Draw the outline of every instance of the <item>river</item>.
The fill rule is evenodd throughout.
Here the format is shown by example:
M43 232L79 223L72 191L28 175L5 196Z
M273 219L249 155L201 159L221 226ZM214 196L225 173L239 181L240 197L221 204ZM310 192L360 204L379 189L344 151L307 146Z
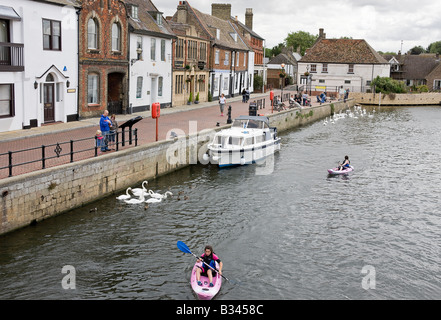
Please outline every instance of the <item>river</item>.
M176 243L182 240L196 254L202 254L205 244L211 244L224 264L224 275L230 279L230 283L225 281L216 300L315 299L441 299L440 267L441 263L441 183L441 109L437 107L368 107L365 117L339 119L333 124L320 121L281 134L282 146L267 174L261 174L262 166L254 165L219 170L213 165L194 165L148 182L148 188L160 192L171 191L174 195L158 204L129 205L111 196L89 205L0 237L0 299L136 299L195 300L188 280L195 258L178 250ZM346 176L328 177L327 170L343 159L347 154L356 170ZM75 275L74 289L66 289L62 280L68 275ZM75 273L63 271L64 266L74 269Z

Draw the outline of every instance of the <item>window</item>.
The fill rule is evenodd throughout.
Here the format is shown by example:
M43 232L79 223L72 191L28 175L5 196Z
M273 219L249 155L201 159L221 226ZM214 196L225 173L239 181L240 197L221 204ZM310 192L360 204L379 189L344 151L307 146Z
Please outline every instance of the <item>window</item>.
M229 65L229 52L225 52L225 56L224 65L227 65L225 66Z
M152 61L156 61L156 40L157 39L153 38L151 40L151 59Z
M121 28L119 24L117 23L113 23L112 28L112 51L121 51Z
M159 77L158 80L158 96L162 97L163 93L163 77Z
M98 74L89 74L88 77L88 86L87 84L88 91L88 95L87 100L88 104L98 104L99 100L99 78Z
M216 39L219 40L220 38L220 29L216 29Z
M176 43L176 58L182 58L185 56L183 55L184 49L184 40L179 38Z
M199 81L199 92L205 92L205 75L201 75L199 78L198 83Z
M136 53L137 51L137 60L143 60L142 52L143 52L143 40L142 36L137 36Z
M325 80L323 79L319 79L319 83L323 84L324 82L325 84Z
M240 52L237 52L236 55L236 66L240 66L239 65Z
M96 19L90 18L88 22L88 49L98 49L98 26L96 21L94 20Z
M61 23L60 21L56 21L43 19L43 49L46 50L61 50Z
M345 82L343 83L347 84L351 84L351 80L345 80Z
M191 59L197 59L197 43L196 41L188 40L188 58Z
M354 73L354 64L349 64L348 69L348 73Z
M157 23L158 25L162 25L162 17L161 13L158 12L156 16Z
M327 73L328 71L328 64L323 63L325 64L322 65L322 73Z
M9 117L11 117L15 116L14 95L14 85L12 84L0 84L0 118Z
M175 79L175 93L178 94L182 94L183 92L183 75L177 75Z
M138 19L138 6L134 5L131 5L131 17L134 19Z
M441 80L434 80L434 84L433 89L436 90L440 90L441 86Z
M228 83L229 85L228 77L225 77L223 80L223 90L228 90Z
M137 77L137 81L136 94L136 98L141 98L142 96L143 77L142 76L138 76L140 77Z
M317 72L317 65L316 64L312 64L311 67L311 72Z
M219 50L215 50L215 64L218 64L216 65L220 64L220 52Z
M243 65L245 68L246 64L246 53L244 52L243 54L244 58Z
M166 61L165 55L166 49L166 44L164 39L161 39L161 61Z
M199 48L199 60L201 60L205 61L206 59L206 49L207 47L205 42L201 42Z

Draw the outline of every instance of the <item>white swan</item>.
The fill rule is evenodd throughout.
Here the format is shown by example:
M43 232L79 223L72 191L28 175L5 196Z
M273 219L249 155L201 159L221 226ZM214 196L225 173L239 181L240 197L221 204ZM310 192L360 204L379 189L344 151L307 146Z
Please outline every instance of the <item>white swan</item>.
M147 203L158 203L162 201L162 198L151 198L145 201Z
M144 188L144 184L147 185L148 183L148 181L143 181L142 184L142 188L136 188L132 189L132 193L136 196L141 196L141 194L146 194L147 192L147 190L145 186Z
M129 191L132 190L131 187L128 187L126 190L126 194L121 195L117 197L116 198L116 199L121 200L126 200L131 198L131 194L130 196Z
M151 190L148 191L149 195L153 198L162 199L168 198L167 197L168 194L172 196L173 195L170 191L166 191L163 195L158 193L156 193Z
M145 201L145 197L144 194L141 194L141 195L138 199L134 198L128 200L124 200L126 203L131 204L136 204L143 203Z

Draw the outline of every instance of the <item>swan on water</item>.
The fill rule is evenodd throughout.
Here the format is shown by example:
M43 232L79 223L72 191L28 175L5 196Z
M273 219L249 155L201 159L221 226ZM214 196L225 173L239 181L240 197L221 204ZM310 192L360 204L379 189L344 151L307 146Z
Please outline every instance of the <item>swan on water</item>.
M148 203L158 203L162 201L162 198L150 198L144 202Z
M143 203L145 201L145 197L143 193L142 193L140 197L138 199L134 198L128 200L124 200L126 203L131 204L136 204Z
M117 197L116 198L116 199L121 200L126 200L131 198L131 194L130 196L129 191L133 190L130 188L132 187L130 187L126 189L126 194L121 195Z
M132 193L136 196L141 196L141 194L146 194L147 192L147 190L145 186L144 188L144 184L147 185L148 183L148 181L143 181L142 184L142 188L136 188L132 189Z
M149 190L148 193L152 198L163 199L167 198L167 195L172 195L170 196L174 195L169 191L166 191L163 195L158 193L156 193L151 190Z

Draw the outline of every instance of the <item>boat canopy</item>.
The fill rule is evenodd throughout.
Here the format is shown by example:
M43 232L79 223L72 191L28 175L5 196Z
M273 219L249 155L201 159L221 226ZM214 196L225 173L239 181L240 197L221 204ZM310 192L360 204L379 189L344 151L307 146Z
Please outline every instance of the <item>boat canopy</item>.
M237 127L245 129L247 128L249 129L253 128L262 129L269 127L269 121L268 117L262 116L248 116L242 115L244 116L240 116L234 120L232 127Z

